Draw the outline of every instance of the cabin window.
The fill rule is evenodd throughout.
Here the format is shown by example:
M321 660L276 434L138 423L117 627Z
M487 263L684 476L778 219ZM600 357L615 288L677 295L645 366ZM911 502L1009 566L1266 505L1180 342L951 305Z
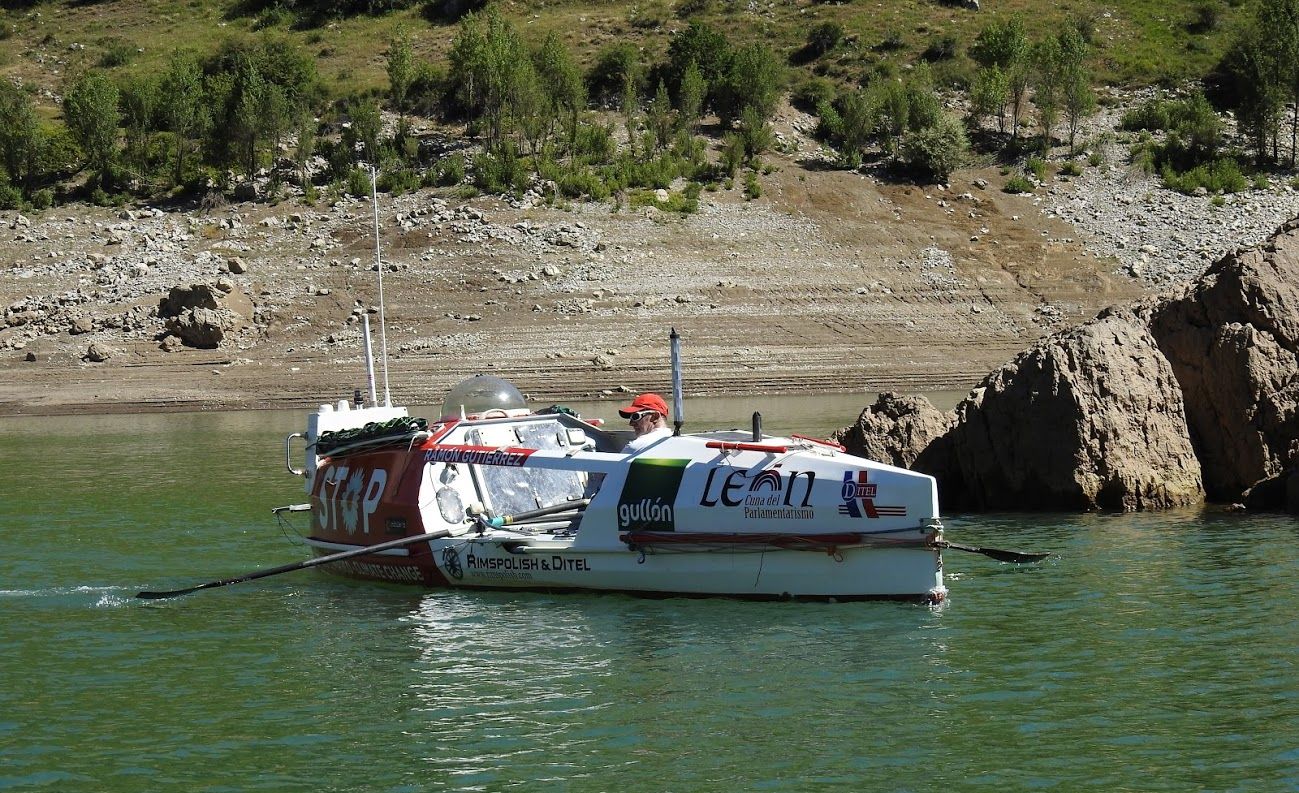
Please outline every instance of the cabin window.
M517 513L582 498L586 482L586 474L582 472L553 470L529 467L479 466L477 470L485 504L494 514L501 515ZM475 429L484 431L470 443L492 446L516 446L538 449L565 449L569 447L569 435L566 428L557 421L534 421L519 424L489 426Z

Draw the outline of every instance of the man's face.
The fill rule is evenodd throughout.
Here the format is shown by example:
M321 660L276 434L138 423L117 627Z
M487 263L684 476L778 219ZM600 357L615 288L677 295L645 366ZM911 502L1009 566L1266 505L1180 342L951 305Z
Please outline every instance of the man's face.
M629 422L637 437L643 435L650 431L654 428L657 413L649 410L642 410L629 417Z

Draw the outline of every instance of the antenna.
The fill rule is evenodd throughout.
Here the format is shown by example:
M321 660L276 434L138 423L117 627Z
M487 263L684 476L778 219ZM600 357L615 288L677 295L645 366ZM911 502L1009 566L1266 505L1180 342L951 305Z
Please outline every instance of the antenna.
M373 357L369 314L364 315L364 348L369 396L371 406L377 406L376 386ZM360 403L360 392L358 388L356 401Z
M679 436L684 422L683 408L682 371L680 353L680 337L673 326L670 335L671 363L672 374L674 425L674 435Z
M389 390L388 361L386 342L385 305L383 283L383 265L381 257L380 240L380 231L377 198L377 170L371 165L372 201L374 221L375 255L375 260L378 273L379 307L382 370L383 374L384 398L384 407L391 407L391 399Z

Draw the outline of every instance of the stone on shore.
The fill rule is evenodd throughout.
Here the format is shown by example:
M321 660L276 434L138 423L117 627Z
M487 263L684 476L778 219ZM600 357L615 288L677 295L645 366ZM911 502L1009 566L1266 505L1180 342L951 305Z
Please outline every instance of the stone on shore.
M163 320L166 331L180 340L186 346L204 349L218 348L229 333L241 327L245 318L251 317L253 313L252 303L244 294L236 289L227 292L217 286L206 284L194 284L187 286L173 286L167 296L160 301L158 313Z
M955 414L938 411L924 396L905 396L896 392L884 392L879 395L876 402L862 411L855 424L833 434L831 439L844 445L850 453L903 468L913 468L944 479L948 473L946 465L950 459L946 443L937 443L955 424Z

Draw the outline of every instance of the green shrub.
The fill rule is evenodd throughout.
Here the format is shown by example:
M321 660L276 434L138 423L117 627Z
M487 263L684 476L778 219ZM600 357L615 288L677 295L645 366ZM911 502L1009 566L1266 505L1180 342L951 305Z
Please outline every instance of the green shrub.
M1253 176L1252 180L1253 188L1257 190L1265 190L1270 187L1270 183L1266 174L1258 173Z
M465 180L466 168L464 157L458 153L454 153L443 158L438 164L436 170L436 183L441 186L448 187L461 184Z
M682 214L692 214L698 210L698 198L690 198L681 193L669 193L666 201L658 201L657 190L633 190L628 193L628 204L629 208L652 207L660 210Z
M880 43L876 45L875 50L882 52L893 52L904 49L906 46L905 40L899 31L895 30L888 30L885 34Z
M1059 174L1072 177L1080 176L1082 173L1082 167L1076 162L1071 160L1065 163L1059 170Z
M1170 103L1164 100L1152 99L1141 106L1125 112L1120 120L1120 128L1126 131L1159 131L1168 129L1171 125Z
M1024 176L1020 175L1015 175L1007 181L1003 188L1003 192L1014 194L1027 193L1034 192L1035 188L1034 184Z
M815 25L809 30L805 47L806 52L813 58L818 58L834 49L844 37L844 30L841 24L836 21L824 21Z
M528 176L526 169L514 143L507 140L490 152L484 152L476 158L474 169L474 184L483 191L489 193L515 193L522 189L526 183Z
M942 35L931 40L921 55L922 59L931 63L940 61L949 60L955 57L957 52L957 38L952 35Z
M1093 167L1097 167L1103 164L1104 160L1104 155L1100 149L1095 149L1088 155L1088 164Z
M386 170L381 172L378 179L378 189L395 196L416 190L420 187L420 180L419 175L415 170L407 168L400 168L390 171Z
M593 164L602 164L612 162L617 148L614 140L612 127L608 125L594 124L581 124L577 130L575 145L574 156L582 162Z
M942 115L936 124L904 135L901 147L901 159L910 171L940 181L946 181L952 172L963 164L968 156L969 144L963 126L953 117Z
M21 191L16 187L7 183L0 183L0 209L7 210L20 210L23 206L23 199Z
M733 178L744 160L744 142L740 135L733 132L728 132L723 137L719 164L723 173L729 178Z
M761 197L761 187L756 173L751 171L746 175L744 194L746 200L753 200Z
M836 96L835 85L829 80L822 77L811 77L800 83L791 94L791 103L796 107L809 113L816 113L823 102L828 106L832 104Z
M606 181L588 167L580 167L564 170L555 180L560 194L569 198L587 198L598 201L607 199L611 193Z
M108 43L104 51L99 58L98 65L103 68L112 68L126 65L132 61L137 53L136 48L124 40L114 39Z
M1131 163L1144 173L1155 173L1157 161L1157 147L1150 141L1134 144L1130 152Z
M360 168L352 168L348 174L345 189L348 194L359 197L369 197L371 194L371 180L369 172Z
M1040 182L1045 182L1047 175L1047 164L1041 157L1029 157L1025 164L1025 168L1026 172L1030 173Z
M32 196L31 201L32 205L35 209L42 210L50 208L54 202L54 192L50 187L36 191Z
M1236 161L1226 156L1206 164L1202 164L1183 172L1177 172L1170 164L1165 164L1161 170L1161 181L1165 187L1186 194L1192 194L1200 187L1211 193L1231 193L1240 192L1248 188L1249 180L1242 174Z
M1226 198L1222 195L1215 195L1211 198L1210 203L1213 207L1219 208L1226 205Z

